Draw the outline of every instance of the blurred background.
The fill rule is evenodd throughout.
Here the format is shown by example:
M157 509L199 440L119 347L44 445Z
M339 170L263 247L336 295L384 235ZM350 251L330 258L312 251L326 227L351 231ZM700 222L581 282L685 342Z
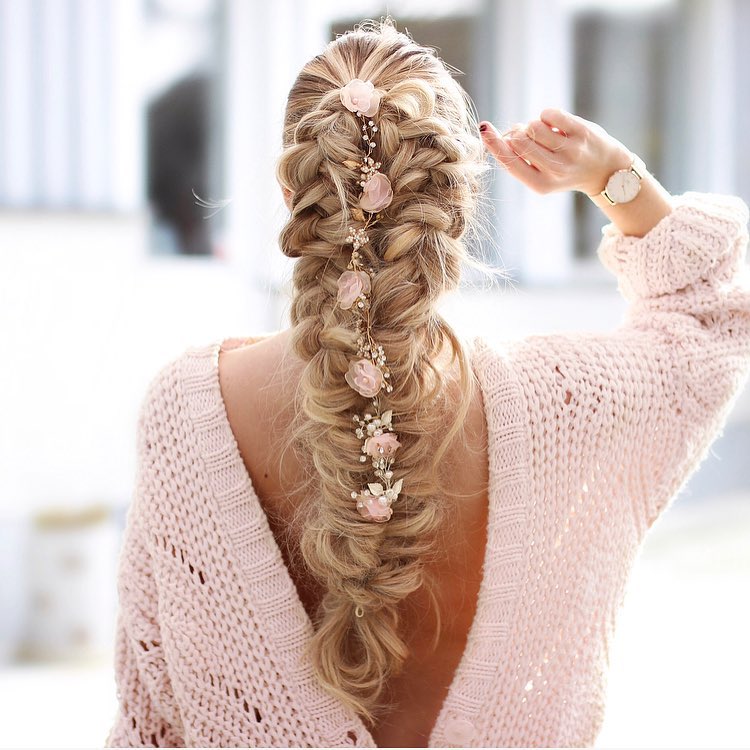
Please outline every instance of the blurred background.
M287 328L291 262L278 251L276 237L286 215L274 174L286 94L302 64L357 21L389 14L420 43L435 47L473 98L480 116L502 127L533 118L546 106L560 106L597 122L637 153L672 194L692 190L734 193L750 202L750 3L745 0L406 0L387 3L356 0L0 0L0 684L0 746L102 746L116 709L111 650L116 607L115 570L122 529L134 482L136 410L149 380L165 362L189 346ZM706 461L651 531L633 573L612 655L608 710L598 747L738 747L750 745L748 673L750 669L750 394L745 391ZM473 249L513 278L505 289L480 289L468 273L466 288L445 302L445 315L463 332L496 340L564 330L610 331L620 323L626 306L595 254L605 217L582 195L537 195L498 170L489 186L492 206L488 236Z

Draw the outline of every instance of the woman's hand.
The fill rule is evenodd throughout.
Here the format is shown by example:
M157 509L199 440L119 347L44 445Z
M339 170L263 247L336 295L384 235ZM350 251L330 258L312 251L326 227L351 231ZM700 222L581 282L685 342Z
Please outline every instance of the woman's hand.
M595 199L606 186L609 176L616 171L631 166L633 156L629 150L598 125L560 109L549 108L542 111L539 119L513 128L505 134L500 134L491 123L483 121L480 125L483 141L496 160L514 176L537 193L546 193L570 190L580 191ZM672 211L671 196L650 172L643 175L639 192L632 201L611 206L602 200L594 201L604 213L624 234L641 237Z
M541 112L539 119L515 126L504 134L499 133L491 123L484 121L480 124L480 131L486 147L496 160L515 177L537 193L546 193L570 190L580 191L592 196L603 190L610 175L617 170L629 167L633 156L624 145L610 135L599 125L557 108L548 108Z

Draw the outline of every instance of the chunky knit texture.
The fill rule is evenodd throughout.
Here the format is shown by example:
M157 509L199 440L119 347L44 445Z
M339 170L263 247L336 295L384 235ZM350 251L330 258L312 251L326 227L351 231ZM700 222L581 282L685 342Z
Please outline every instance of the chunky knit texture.
M750 374L750 280L746 263L748 209L738 197L689 192L674 198L674 211L642 238L624 236L611 224L606 226L597 253L629 303L625 321L613 332L537 335L495 346L474 337L472 359L482 388L488 429L490 470L488 541L476 614L463 656L430 738L429 746L592 746L604 715L610 645L630 571L645 534L704 459ZM105 746L311 747L375 745L361 720L321 688L301 652L313 631L248 475L228 421L218 381L218 342L188 349L157 372L143 400L138 423L138 474L119 561L115 670L119 709Z

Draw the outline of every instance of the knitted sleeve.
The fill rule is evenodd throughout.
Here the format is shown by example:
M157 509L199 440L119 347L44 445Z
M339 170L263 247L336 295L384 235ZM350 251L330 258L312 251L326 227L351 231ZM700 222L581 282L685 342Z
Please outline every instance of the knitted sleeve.
M621 326L608 333L574 333L527 337L511 344L511 353L530 406L534 455L540 466L563 466L565 471L550 479L560 492L586 493L589 498L631 503L641 525L649 528L707 455L712 442L722 432L726 419L750 374L750 276L746 262L748 206L735 196L689 192L672 198L673 211L641 238L622 234L613 223L604 226L597 254L604 266L616 276L620 293L629 304Z
M152 472L152 453L157 437L151 414L154 380L138 412L137 449L138 462L134 495L127 513L117 572L118 609L115 636L114 669L118 703L116 716L105 741L105 747L184 747L182 725L173 694L163 650L158 615L158 592L152 565L152 556L149 544L147 508L151 495L158 490Z

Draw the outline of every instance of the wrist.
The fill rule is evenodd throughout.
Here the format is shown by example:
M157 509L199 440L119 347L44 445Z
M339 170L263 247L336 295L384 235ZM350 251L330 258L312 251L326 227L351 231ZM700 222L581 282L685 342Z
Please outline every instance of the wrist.
M641 188L634 199L625 203L610 205L603 196L598 195L591 199L624 235L642 237L660 221L672 211L672 198L668 191L646 170L641 182Z
M634 154L630 154L631 160L627 167L618 169L611 174L607 181L605 189L598 193L587 196L600 208L606 205L613 206L629 203L636 198L641 188L644 177L648 174L646 166L642 159Z
M635 157L633 153L620 144L612 149L600 162L600 166L595 171L586 182L578 189L593 200L597 198L606 202L601 194L606 188L609 178L616 172L620 170L627 169L632 165Z

